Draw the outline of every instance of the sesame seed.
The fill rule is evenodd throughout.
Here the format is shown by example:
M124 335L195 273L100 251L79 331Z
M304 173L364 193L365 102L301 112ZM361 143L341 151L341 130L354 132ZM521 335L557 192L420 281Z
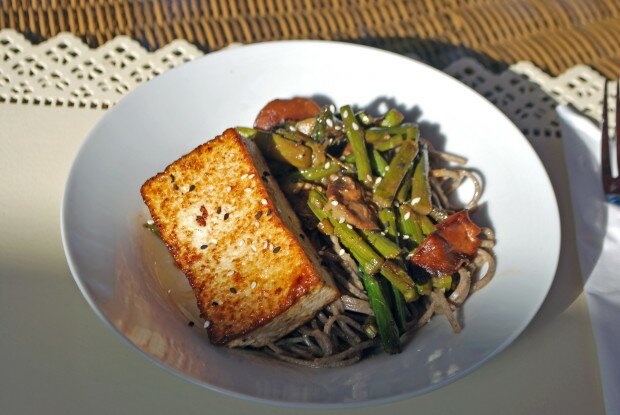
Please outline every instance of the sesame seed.
M348 229L353 229L352 225L348 224L346 225Z
M272 243L268 243L270 244L268 246L269 250L273 250L274 247Z
M168 294L170 294L172 290L170 289L167 290Z
M421 198L420 197L416 197L412 199L411 202L412 205L418 204L421 200Z
M380 235L386 236L386 232L384 231L379 232L382 234Z
M212 304L213 307L215 307L219 306L219 303L217 301L213 301Z
M228 272L227 275L227 276L231 276L234 275L235 271L233 270L232 270Z
M407 220L411 217L411 213L410 212L407 212L406 214L405 212L404 219Z
M386 166L385 169L386 172L390 170L390 167L388 166Z
M251 289L254 289L257 285L257 284L254 280L251 284Z
M225 189L226 192L231 192L232 188L231 186L227 186Z
M397 201L394 202L395 207L399 207L400 205L401 204Z
M330 169L328 168L332 165L331 164L330 162L326 162L324 166L325 169Z
M318 253L321 257L322 256L324 255L324 251L323 250L319 250Z
M366 178L367 181L372 181L372 179L371 175L367 175Z
M302 233L300 233L299 236L303 241L305 239L305 235Z
M256 221L255 221L254 225L255 227L259 227L260 226L260 222Z
M377 178L375 181L376 186L378 184L382 181L382 178L381 177L377 177Z
M356 131L359 130L359 125L356 123L352 123L352 129Z
M340 249L338 253L340 255L338 256L343 256L345 254L345 250L344 249Z
M340 131L341 130L341 126L340 125L337 125L333 128L337 131Z
M189 321L188 324L189 327L193 327L195 324L193 321Z
M154 220L150 219L145 222L149 225L153 225L154 224Z
M195 185L192 184L191 186L190 184L189 191L193 191L195 189Z
M344 217L342 218L337 222L340 224L344 223L345 222L345 218Z
M326 121L326 125L329 127L333 127L333 121L331 119L327 119Z
M369 121L370 121L368 116L367 115L363 115L361 118L364 123L369 123Z
M211 239L210 243L211 242L213 244L217 244L218 241L215 239Z
M267 205L268 203L266 199L264 198L262 199L261 200L261 204L263 205Z
M171 182L174 182L175 180L175 176L172 174L170 174Z
M228 214L230 213L225 213L223 219L226 220L228 219L230 215Z
M252 174L248 176L248 179L253 179L255 176L255 174Z
M173 185L174 190L179 190L179 186L176 184Z
M210 321L206 320L208 321L205 321L203 326L205 329L209 327L210 325Z
M243 191L246 193L248 193L252 192L252 189L248 187L249 188L247 188Z
M255 216L256 219L258 220L262 215L262 211L258 211Z
M403 238L404 240L408 240L410 238L409 235L404 235Z
M272 212L271 209L268 209L266 213L267 216L271 215Z
M254 252L257 252L257 248L255 246L251 246L251 250Z
M337 206L339 204L337 200L334 200L330 203L334 206Z
M348 115L348 111L345 110L342 114L342 117L343 119L348 117L349 113Z
M240 240L238 244L239 246L243 246L245 243L245 241L244 240Z
M336 111L336 107L332 104L328 106L330 107L329 108L330 112L334 113Z
M266 240L263 245L263 249L267 249L269 245L269 244Z
M216 214L220 214L222 210L220 206L218 206L216 212L218 213Z
M234 287L230 287L229 289L231 293L236 294L237 292L236 288Z
M406 259L411 259L413 257L413 253L409 253L406 257Z
M204 250L205 249L206 249L208 245L204 244L200 246L200 249Z
M273 249L273 253L277 253L282 249L280 248L282 247L278 246Z
M245 175L244 173L241 177L241 180L243 180L247 178L248 176L247 172Z

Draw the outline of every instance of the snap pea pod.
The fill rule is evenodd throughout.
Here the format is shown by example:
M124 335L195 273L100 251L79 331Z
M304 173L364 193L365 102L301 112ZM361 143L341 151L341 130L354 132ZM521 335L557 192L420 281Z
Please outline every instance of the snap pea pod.
M420 151L420 157L415 167L412 180L411 205L416 212L423 215L427 215L432 211L431 193L428 175L429 170L428 159L428 153L426 146L422 145Z
M399 214L398 223L400 231L403 235L403 239L410 239L417 245L421 244L424 239L422 232L414 217L413 218L414 213L412 212L410 207L406 205L400 205L398 209L399 209Z
M381 120L379 124L382 127L395 127L400 125L404 119L404 115L397 110L392 107L385 115Z
M368 187L371 187L373 182L372 173L368 152L364 138L364 132L362 127L358 124L354 114L350 106L347 105L342 107L340 111L346 134L352 147L353 153L355 156L355 162L357 170L357 179Z
M384 351L390 354L400 353L401 348L398 329L386 300L384 296L379 283L375 277L367 273L360 267L361 279L368 295L370 304L373 310L379 333L380 340Z
M305 146L287 139L279 135L260 131L258 130L254 136L254 141L261 151L264 156L270 159L290 164L300 169L305 169L311 166L312 162L312 153L311 149Z
M290 177L296 179L301 179L309 181L317 181L332 174L339 172L341 168L339 164L331 162L328 162L323 165L301 169L298 171L291 174Z
M376 175L380 177L384 177L386 171L385 169L388 165L387 161L386 161L376 149L371 152L371 164L373 171Z
M401 146L398 152L390 162L388 171L383 179L376 188L373 197L373 199L378 206L383 208L391 206L400 185L407 171L412 164L415 157L418 151L417 141L407 140Z
M374 231L361 231L369 243L374 248L385 258L389 258L389 259L398 257L400 254L400 250L398 246L391 240L385 236L378 232Z
M402 134L397 134L386 140L377 141L372 144L374 149L378 151L388 151L393 149L401 145L404 140Z

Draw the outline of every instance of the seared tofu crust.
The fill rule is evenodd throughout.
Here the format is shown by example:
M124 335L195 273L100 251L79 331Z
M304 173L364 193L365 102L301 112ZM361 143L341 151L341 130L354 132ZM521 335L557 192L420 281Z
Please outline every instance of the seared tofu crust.
M162 237L177 265L186 275L194 291L202 317L209 322L208 333L212 343L232 346L262 346L284 335L310 319L321 309L338 298L339 294L329 274L321 265L315 250L303 234L298 221L276 184L254 143L242 139L234 129L228 129L220 136L200 146L171 164L164 171L146 181L141 189L141 194Z

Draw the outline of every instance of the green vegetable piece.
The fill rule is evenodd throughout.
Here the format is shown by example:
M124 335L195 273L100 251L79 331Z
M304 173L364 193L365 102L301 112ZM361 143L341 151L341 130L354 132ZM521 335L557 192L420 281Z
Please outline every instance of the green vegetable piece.
M254 137L254 140L264 156L270 159L290 164L300 169L305 169L311 166L312 162L312 151L307 147L289 140L279 135L260 131L257 131Z
M301 179L309 181L317 181L332 174L339 172L341 167L338 163L328 162L323 165L299 170L298 172L291 174L291 178L297 179Z
M311 133L311 139L318 142L322 142L325 140L328 127L327 120L333 120L333 114L330 109L330 106L324 106L321 110L317 116L315 125Z
M422 231L425 236L429 235L436 230L435 226L428 216L419 214L416 214L416 220Z
M395 109L390 109L385 115L379 124L382 127L395 127L400 125L404 119L404 115Z
M360 268L362 282L368 294L370 304L373 310L379 333L380 340L384 351L390 354L400 353L401 349L398 328L382 291L379 283L375 277L370 275Z
M402 134L397 134L386 140L377 141L373 143L373 148L378 151L386 151L391 150L401 145L404 140Z
M415 214L408 205L400 205L398 209L399 213L398 223L403 239L409 239L417 245L421 244L423 242L424 238L422 231L416 221L414 216Z
M239 135L240 135L244 138L249 139L253 139L257 132L255 129L246 127L235 127L235 129Z
M401 146L398 152L391 161L387 172L384 177L375 190L373 199L378 206L384 208L391 206L401 182L412 164L415 157L418 151L418 146L416 141L406 140Z
M405 301L409 302L415 300L417 296L414 283L410 276L407 273L398 263L391 260L386 260L382 265L380 271L381 275L388 279L404 296Z
M411 177L414 169L408 169L406 174L402 181L400 186L397 192L396 199L401 204L408 200L411 193Z
M385 230L393 239L397 240L396 216L393 210L389 208L384 208L379 212L379 216L380 220L383 225Z
M431 191L428 176L429 169L428 160L428 152L424 146L421 147L421 153L413 174L412 185L411 205L416 212L423 215L427 215L432 211L431 195Z
M433 276L432 279L432 284L434 288L445 289L447 290L451 288L452 282L452 276L450 275L443 275L441 276Z
M379 334L378 331L377 324L375 318L372 316L368 316L365 321L362 327L362 328L364 332L367 336L368 338L373 339Z
M371 153L371 164L373 171L376 175L380 177L384 177L386 171L385 169L388 165L387 161L383 158L379 152L374 149Z
M357 179L368 187L371 187L373 183L371 166L364 138L364 129L358 124L354 114L350 106L346 105L341 108L341 116L345 127L345 131L353 150L353 154L355 154L355 162L357 170Z
M407 329L406 308L406 303L402 294L394 285L391 285L391 289L394 300L394 317L401 333L405 333Z
M370 245L385 258L389 258L389 259L398 257L400 254L400 250L397 244L385 236L378 232L374 231L361 231Z
M431 292L433 287L432 286L431 280L430 279L420 283L416 283L416 288L417 292L421 295L430 295Z
M367 127L374 125L375 121L374 117L370 115L363 111L356 114L356 117L361 124Z

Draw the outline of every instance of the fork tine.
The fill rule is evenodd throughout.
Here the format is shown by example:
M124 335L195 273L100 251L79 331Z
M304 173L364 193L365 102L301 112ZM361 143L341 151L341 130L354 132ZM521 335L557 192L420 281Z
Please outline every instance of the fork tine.
M602 136L601 145L601 158L602 176L604 191L608 193L611 180L611 167L609 157L609 143L608 120L608 81L606 78L604 86L603 111Z

